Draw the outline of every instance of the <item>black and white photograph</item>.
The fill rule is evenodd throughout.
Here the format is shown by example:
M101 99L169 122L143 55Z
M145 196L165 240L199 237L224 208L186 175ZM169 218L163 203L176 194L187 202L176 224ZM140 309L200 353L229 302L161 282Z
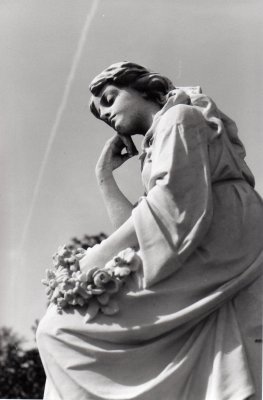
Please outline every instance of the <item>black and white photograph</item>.
M263 255L263 118L262 52L263 24L263 3L258 0L0 0L0 116L1 126L0 211L1 215L0 322L0 399L89 400L262 400L262 277Z

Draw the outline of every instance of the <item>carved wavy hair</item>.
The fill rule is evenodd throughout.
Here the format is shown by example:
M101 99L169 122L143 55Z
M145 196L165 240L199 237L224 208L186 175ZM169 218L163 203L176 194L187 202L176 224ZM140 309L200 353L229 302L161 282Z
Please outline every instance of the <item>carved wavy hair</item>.
M104 87L105 85L112 84L120 88L128 87L140 92L149 99L163 106L166 100L167 93L175 88L172 82L168 78L163 76L158 73L155 73L144 67L134 63L125 61L113 64L103 71L93 79L89 87L91 92L94 96L98 96ZM91 98L90 106L91 112L98 118L100 117Z

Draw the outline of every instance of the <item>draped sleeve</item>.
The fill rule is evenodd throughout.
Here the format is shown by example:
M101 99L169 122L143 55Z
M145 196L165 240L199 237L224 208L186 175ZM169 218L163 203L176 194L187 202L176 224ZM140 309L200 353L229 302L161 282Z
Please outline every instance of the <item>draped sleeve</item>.
M151 170L149 179L147 196L143 197L132 213L133 220L140 247L140 255L143 261L143 288L148 288L174 273L194 251L207 232L212 216L211 181L209 165L207 132L209 128L200 112L192 106L180 104L170 108L160 119L155 129L152 146L151 159Z

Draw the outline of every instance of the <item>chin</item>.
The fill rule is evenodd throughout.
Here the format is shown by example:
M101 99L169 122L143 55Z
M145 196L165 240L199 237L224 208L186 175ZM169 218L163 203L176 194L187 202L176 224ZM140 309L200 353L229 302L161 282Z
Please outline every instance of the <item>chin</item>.
M118 134L125 136L129 136L131 135L126 128L118 124L116 126L115 124L115 129Z
M142 132L140 132L141 130L139 126L138 127L133 124L117 123L115 125L115 129L117 133L123 136L131 136L136 134L140 134Z

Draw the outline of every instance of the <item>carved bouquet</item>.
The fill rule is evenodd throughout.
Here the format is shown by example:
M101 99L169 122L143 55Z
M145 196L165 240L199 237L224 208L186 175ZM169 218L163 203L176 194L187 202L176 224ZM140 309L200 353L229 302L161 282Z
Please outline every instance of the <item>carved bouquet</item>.
M42 279L42 283L47 286L46 292L49 302L55 304L58 312L62 314L62 310L68 307L80 307L87 306L87 310L85 310L85 321L87 322L91 320L100 312L107 315L115 315L119 310L118 303L113 299L114 295L118 292L129 275L139 269L141 265L141 259L133 249L129 248L122 251L106 264L104 268L99 268L95 266L87 272L81 272L79 262L85 255L87 251L81 248L77 249L72 249L64 245L58 249L57 253L53 257L53 269L46 269L46 279Z

